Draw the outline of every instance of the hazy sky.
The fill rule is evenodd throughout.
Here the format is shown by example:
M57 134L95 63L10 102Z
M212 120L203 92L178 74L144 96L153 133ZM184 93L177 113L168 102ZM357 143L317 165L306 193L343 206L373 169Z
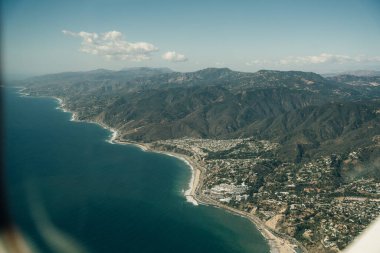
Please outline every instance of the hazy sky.
M109 0L105 1L93 0L2 0L2 65L4 74L23 74L32 75L66 71L89 70L98 68L117 69L142 66L155 67L167 67L181 71L192 71L207 67L228 67L234 70L255 71L262 69L297 70L315 71L320 73L359 69L380 69L380 1L350 0L309 1L305 0L252 1L194 0L183 1L147 0L132 1L124 0Z

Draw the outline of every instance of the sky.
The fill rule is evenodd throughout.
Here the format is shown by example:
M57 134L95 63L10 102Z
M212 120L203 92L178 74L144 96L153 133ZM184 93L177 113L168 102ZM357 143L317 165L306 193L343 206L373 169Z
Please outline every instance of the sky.
M318 1L300 0L252 0L248 1L198 0L185 1L177 0L67 0L63 1L49 0L2 0L1 17L2 21L1 33L2 71L5 76L25 76L70 71L83 71L101 68L116 70L132 67L167 67L177 71L194 71L208 67L227 67L235 70L253 72L262 69L293 70L311 71L319 73L328 73L352 70L380 70L380 0L322 0Z

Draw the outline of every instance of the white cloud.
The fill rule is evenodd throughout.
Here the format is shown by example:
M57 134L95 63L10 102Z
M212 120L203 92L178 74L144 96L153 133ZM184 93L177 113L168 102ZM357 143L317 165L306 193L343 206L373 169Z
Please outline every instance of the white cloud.
M274 64L273 63L273 62L269 60L258 60L260 59L249 61L244 64L247 66L262 65Z
M290 56L283 59L275 60L254 60L244 63L248 66L257 65L274 65L278 66L295 65L300 65L323 64L333 64L338 63L336 64L353 63L373 63L380 62L380 57L374 56L376 57L371 57L363 55L352 56L346 55L332 54L326 53L322 53L314 56Z
M182 54L180 54L174 51L169 51L165 53L162 56L163 59L168 61L175 62L183 62L188 60L186 56Z
M339 64L350 62L355 62L360 60L358 58L345 55L337 55L325 53L321 53L320 55L312 56L291 57L288 57L277 62L281 65L298 64L304 65L305 64L312 64L331 63L341 63Z
M332 54L326 53L322 53L319 55L314 56L288 57L279 61L278 60L278 64L283 65L294 65L292 64L299 65L313 64L334 63L342 64L347 63L352 63L375 62L380 62L380 57L370 57L363 55L354 56L344 55Z
M123 36L121 32L116 31L112 31L101 34L94 33L90 33L82 31L77 33L71 31L63 30L62 33L69 36L78 37L82 39L80 50L82 52L95 55L99 55L103 56L107 59L129 60L136 61L148 60L151 58L151 54L159 49L152 44L145 42L130 42L123 40Z

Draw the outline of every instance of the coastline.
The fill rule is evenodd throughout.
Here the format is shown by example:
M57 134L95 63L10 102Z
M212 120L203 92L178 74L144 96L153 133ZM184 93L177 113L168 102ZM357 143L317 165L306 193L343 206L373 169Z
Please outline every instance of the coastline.
M292 253L296 252L295 248L299 247L299 244L291 243L286 239L282 238L269 230L265 224L254 215L227 206L206 197L200 193L202 178L202 169L189 157L182 154L152 149L149 145L145 144L125 141L118 140L117 138L111 139L108 142L115 144L128 145L133 145L138 147L145 152L152 152L159 153L174 157L185 162L192 171L192 175L189 184L189 188L184 193L187 202L191 203L197 207L199 204L211 206L222 209L236 215L246 218L252 222L268 243L271 253ZM305 250L301 251L305 253Z
M45 96L47 97L56 99L59 103L59 106L55 108L67 113L71 113L71 117L70 121L91 123L96 124L111 132L111 136L106 141L111 144L132 145L137 147L146 152L154 152L174 157L184 162L191 169L191 178L189 182L188 188L184 193L186 201L196 206L200 204L212 206L225 210L233 214L246 218L252 222L268 243L271 253L292 253L296 252L295 248L300 248L303 252L307 252L302 246L297 243L292 243L288 240L281 237L275 234L257 217L253 214L247 213L222 204L203 195L200 190L203 179L203 172L200 166L188 156L172 152L156 150L146 143L140 143L122 140L120 139L118 130L108 126L102 122L83 120L79 120L77 112L70 111L67 109L63 99L55 96ZM23 92L26 89L23 89L18 92L21 96L30 96L30 94Z

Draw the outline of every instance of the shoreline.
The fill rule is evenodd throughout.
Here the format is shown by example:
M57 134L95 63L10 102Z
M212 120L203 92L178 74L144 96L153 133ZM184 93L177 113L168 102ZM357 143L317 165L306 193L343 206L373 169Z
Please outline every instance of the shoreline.
M302 252L308 252L298 243L292 243L288 240L276 235L268 229L264 222L254 215L243 211L238 210L222 204L203 195L200 191L203 178L202 176L203 172L199 165L189 157L185 155L172 152L157 150L153 149L149 144L121 140L118 135L119 133L117 129L108 126L102 122L83 120L78 120L78 115L76 112L70 111L65 108L66 105L61 98L54 96L45 96L47 97L56 99L59 102L59 106L55 108L67 113L71 113L71 117L70 121L77 122L82 122L96 124L105 129L111 132L111 136L107 139L105 141L111 144L128 145L132 145L137 147L146 152L152 152L159 153L173 157L174 157L184 162L191 170L191 178L188 185L189 188L182 194L186 197L186 201L196 206L200 204L211 206L222 209L236 215L246 218L255 225L256 229L261 233L268 245L271 253L292 253L296 252L295 248L302 249ZM23 91L26 89L22 89L18 93L23 96L31 96Z
M280 237L269 230L265 224L254 215L224 205L201 194L200 191L201 187L200 186L202 179L202 171L197 164L189 156L171 152L152 149L149 145L139 143L124 141L115 139L110 143L114 144L129 145L135 146L146 152L154 152L174 157L184 162L191 169L192 173L188 189L184 193L187 202L191 203L196 206L200 204L208 206L211 206L222 209L235 215L248 219L256 228L264 238L270 249L270 253L293 253L298 252L294 249L299 248L299 245L294 243L290 243L289 240ZM301 251L305 253L305 250Z

